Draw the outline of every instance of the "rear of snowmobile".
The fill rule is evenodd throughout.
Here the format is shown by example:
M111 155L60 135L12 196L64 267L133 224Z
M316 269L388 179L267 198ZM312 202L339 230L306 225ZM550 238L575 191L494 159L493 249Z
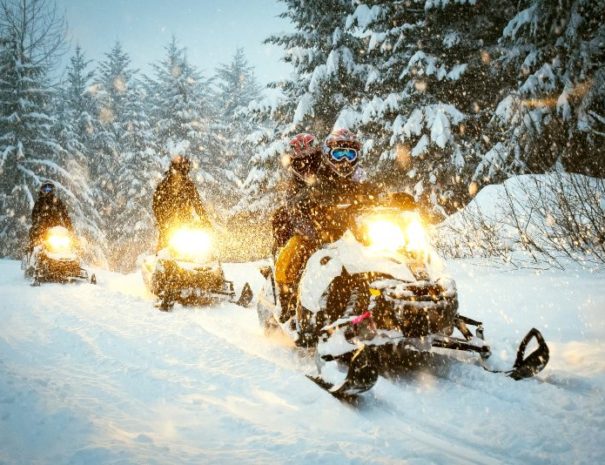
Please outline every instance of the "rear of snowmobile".
M454 280L446 274L443 262L430 244L419 214L391 206L372 206L354 210L348 230L337 240L321 248L309 258L299 284L299 300L295 315L283 321L273 274L269 269L263 271L268 281L258 303L259 320L266 329L280 328L299 345L315 348L319 375L310 378L339 398L356 395L372 388L381 373L396 371L417 354L433 352L464 351L478 354L478 360L486 370L496 372L488 367L487 360L491 353L489 345L483 340L483 324L459 314L457 292ZM548 361L548 349L540 332L532 328L519 347L514 368L504 373L515 379L530 377L542 370ZM525 351L531 339L535 339L539 348L526 358Z
M194 223L174 227L169 235L168 246L161 250L157 254L146 256L142 263L142 272L145 283L149 290L159 298L158 304L159 310L168 311L177 303L184 305L207 305L222 301L228 301L247 306L252 298L252 292L249 285L245 285L237 300L233 282L225 279L223 269L220 262L216 257L213 234L210 230Z
M96 285L96 276L81 267L76 245L76 239L68 229L62 226L56 226L50 228L46 231L42 242L26 255L22 263L26 278L32 278L32 286L38 286L43 282L58 282L63 283L75 280L84 280Z

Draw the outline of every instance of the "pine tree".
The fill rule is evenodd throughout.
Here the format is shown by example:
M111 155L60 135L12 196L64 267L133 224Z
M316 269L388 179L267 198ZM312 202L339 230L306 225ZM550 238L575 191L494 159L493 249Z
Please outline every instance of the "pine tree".
M80 172L79 176L85 181L87 187L86 194L75 220L75 226L82 235L87 245L85 249L89 259L98 264L107 266L107 245L105 235L102 231L102 219L96 208L94 184L90 175L90 167L94 153L93 148L94 133L97 129L98 123L94 117L95 109L94 102L90 90L90 85L94 75L92 71L86 70L90 64L78 45L66 69L66 79L58 96L55 100L55 110L57 117L54 129L61 144L65 149L68 155L67 165L70 173Z
M69 210L77 224L85 222L84 216L86 209L84 205L88 192L86 183L79 168L72 170L69 164L69 153L61 146L53 130L56 126L56 119L52 113L53 92L48 77L51 66L63 44L64 25L61 17L57 15L53 5L44 0L25 0L21 1L1 0L0 35L3 44L0 55L0 256L19 257L27 239L31 212L40 184L46 181L54 181L58 194L67 204Z
M420 200L431 205L443 215L462 205L468 197L468 189L478 157L486 143L482 129L488 123L497 102L498 91L503 87L505 78L492 70L493 57L498 54L497 42L511 9L511 2L503 1L468 2L461 0L422 0L390 1L378 0L361 3L347 20L347 28L355 35L363 37L365 46L360 61L367 65L364 87L357 106L344 110L341 117L353 122L366 140L368 160L376 169L374 179L378 177L393 189L410 191Z
M526 0L519 2L514 15L503 31L501 43L504 54L499 63L499 73L510 75L512 79L497 108L492 122L494 129L500 136L493 148L484 155L474 174L477 179L488 179L516 172L541 172L556 167L596 176L605 176L605 150L602 143L605 132L605 27L602 19L605 15L605 0Z
M193 161L192 173L200 184L200 194L214 204L220 200L220 188L221 172L226 162L220 159L221 142L220 135L216 128L217 115L210 99L210 83L189 63L184 49L179 47L174 37L166 49L166 57L154 66L154 77L147 84L152 103L151 115L156 139L166 167L170 158L175 155L185 155Z
M230 63L221 65L217 69L218 104L220 113L226 121L235 120L239 111L246 108L250 102L258 98L261 93L261 89L255 77L253 67L249 65L242 48L238 48L235 53Z
M136 71L130 67L130 58L118 42L100 64L96 83L95 96L100 126L95 138L97 161L93 171L97 174L96 192L101 193L97 200L102 214L111 252L111 263L116 269L127 271L132 269L138 255L153 247L155 234L155 227L151 210L151 202L154 188L160 173L160 165L148 117L143 105L145 95L136 77Z
M355 89L359 88L364 69L358 65L356 58L360 45L360 40L345 30L345 18L354 11L351 2L345 0L300 2L293 0L282 0L289 8L279 16L289 19L296 26L297 32L280 36L271 36L264 42L275 44L284 48L284 61L294 66L294 78L272 85L280 88L287 97L275 114L284 123L293 125L289 132L310 131L323 138L333 129L341 109L355 98Z
M245 197L239 207L246 205L260 213L260 218L267 218L277 203L284 174L282 159L288 140L298 132L312 132L321 140L337 125L344 125L337 121L342 108L354 100L364 69L359 67L355 57L360 43L359 39L344 30L346 16L354 11L350 0L337 0L326 2L318 0L302 2L294 0L282 0L287 9L279 16L290 20L297 30L293 33L271 36L264 42L281 46L284 50L283 60L294 67L293 77L280 82L270 83L270 87L279 88L283 96L274 102L259 102L253 109L258 122L264 124L265 129L255 134L258 147L250 162L250 170L244 185Z
M243 49L237 49L231 62L219 66L216 72L216 88L217 113L219 117L219 131L222 142L219 157L226 162L226 168L222 175L222 204L229 209L238 201L242 193L243 178L246 174L247 164L256 146L256 141L253 135L260 129L258 124L250 117L249 104L261 97L261 88L256 80L253 69L246 60Z

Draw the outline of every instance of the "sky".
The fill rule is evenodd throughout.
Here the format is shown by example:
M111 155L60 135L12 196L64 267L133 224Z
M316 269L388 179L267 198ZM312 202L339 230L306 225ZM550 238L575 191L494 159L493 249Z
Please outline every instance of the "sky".
M146 73L151 71L149 64L162 58L165 52L164 48L174 34L179 45L186 48L188 59L208 78L219 64L230 62L237 48L242 47L250 64L255 67L255 73L261 85L288 76L291 67L280 61L282 49L272 45L265 45L261 42L271 34L292 30L290 23L277 17L286 7L274 0L55 0L59 11L64 12L68 23L68 38L72 49L79 43L88 59L101 60L117 40L121 42L125 51L130 55L134 67Z

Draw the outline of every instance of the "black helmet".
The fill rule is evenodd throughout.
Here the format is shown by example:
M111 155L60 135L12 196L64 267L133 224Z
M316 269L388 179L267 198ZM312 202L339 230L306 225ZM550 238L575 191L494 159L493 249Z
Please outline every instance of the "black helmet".
M40 187L40 195L49 195L53 194L55 190L55 185L51 182L44 182Z
M180 155L175 155L171 160L170 169L180 173L184 175L188 175L191 167L191 161L187 157Z

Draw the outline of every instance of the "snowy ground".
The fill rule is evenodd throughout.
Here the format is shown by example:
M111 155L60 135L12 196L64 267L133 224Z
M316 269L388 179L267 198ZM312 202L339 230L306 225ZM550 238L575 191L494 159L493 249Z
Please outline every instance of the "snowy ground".
M514 348L532 325L542 330L551 348L551 363L537 378L518 382L485 372L479 367L466 362L419 370L396 381L382 379L357 408L346 405L328 395L303 376L314 369L311 359L276 337L267 339L259 328L255 312L229 304L210 309L177 309L169 314L155 310L139 276L98 272L99 284L46 285L33 289L23 278L17 261L0 261L0 465L43 464L321 464L593 464L605 463L605 275L586 271L566 272L504 271L468 261L451 263L450 269L458 282L462 313L483 320L498 359L512 364ZM253 264L231 265L226 271L241 285L244 277L254 276L253 288L262 284Z

